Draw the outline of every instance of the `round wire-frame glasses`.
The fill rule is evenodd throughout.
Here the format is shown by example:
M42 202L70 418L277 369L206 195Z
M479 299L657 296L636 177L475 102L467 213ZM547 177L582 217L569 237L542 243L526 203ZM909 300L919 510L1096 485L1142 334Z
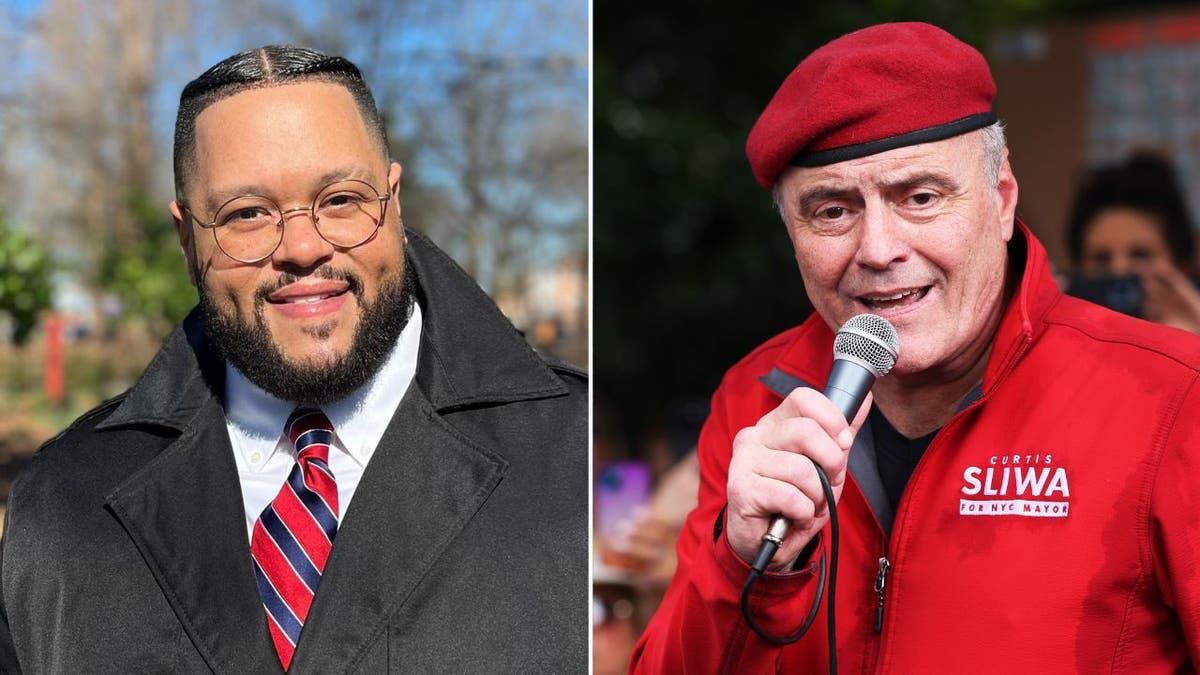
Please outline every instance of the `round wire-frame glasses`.
M371 184L357 179L335 181L320 190L310 206L281 209L272 199L257 195L244 195L233 198L222 204L211 222L203 222L184 204L183 209L198 226L212 231L217 247L233 260L249 264L259 262L271 256L282 242L285 222L289 214L307 211L320 237L337 248L348 249L361 245L373 237L381 225L391 193L381 196Z

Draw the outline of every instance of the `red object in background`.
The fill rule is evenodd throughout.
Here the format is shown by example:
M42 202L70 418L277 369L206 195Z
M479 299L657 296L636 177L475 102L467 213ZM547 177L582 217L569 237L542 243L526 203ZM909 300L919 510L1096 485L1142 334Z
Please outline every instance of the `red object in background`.
M1173 44L1190 45L1200 41L1200 13L1195 14L1173 15L1169 18L1157 21L1155 27L1160 44Z
M1147 27L1142 22L1131 20L1119 20L1098 25L1089 33L1089 47L1096 51L1116 52L1123 51L1134 51L1143 49L1149 44L1150 36Z
M64 366L63 343L63 321L56 315L51 315L46 320L45 327L46 333L44 375L44 388L47 399L58 406L64 399Z

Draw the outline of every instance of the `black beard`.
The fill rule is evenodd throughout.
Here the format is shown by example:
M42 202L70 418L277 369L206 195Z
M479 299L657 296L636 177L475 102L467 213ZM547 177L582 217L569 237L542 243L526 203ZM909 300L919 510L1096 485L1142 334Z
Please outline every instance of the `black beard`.
M279 288L296 281L299 277L289 273L282 274L277 282L260 285L255 294L253 324L243 320L236 308L229 314L221 313L204 284L199 284L199 307L203 317L206 337L214 352L236 368L258 387L284 401L322 405L341 400L362 386L377 372L389 355L410 317L415 279L407 260L402 274L382 279L375 302L369 303L364 299L362 282L355 274L326 266L314 271L313 276L347 282L361 309L359 322L348 351L333 363L319 365L289 362L270 335L263 314L267 296ZM321 340L329 336L326 329L316 334Z

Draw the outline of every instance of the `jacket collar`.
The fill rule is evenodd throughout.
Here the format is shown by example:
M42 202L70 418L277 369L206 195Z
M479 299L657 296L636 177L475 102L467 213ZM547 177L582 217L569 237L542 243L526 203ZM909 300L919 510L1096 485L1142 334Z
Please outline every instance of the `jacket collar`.
M417 282L416 296L422 307L424 321L416 379L437 412L473 405L535 399L568 394L565 387L482 290L451 259L420 234L409 230L406 262L412 266ZM208 400L224 396L224 368L205 342L202 318L196 309L172 332L143 375L116 410L96 428L103 429L153 424L182 432Z
M1046 251L1026 225L1018 219L1014 236L1008 247L1009 269L1020 270L1020 280L1005 309L993 340L992 350L984 373L982 394L988 393L1004 373L1011 369L1045 328L1044 314L1063 296L1050 272ZM818 386L823 386L832 365L834 333L820 316L814 313L798 328L795 336L774 366L782 372ZM769 374L764 374L763 383L774 391Z
M101 430L131 426L152 425L182 431L210 399L221 399L224 386L224 370L205 343L201 316L196 308L172 331L139 380L125 395L124 399L114 412L95 428Z
M508 402L567 395L567 388L532 349L492 301L457 264L422 235L409 230L408 260L413 266L418 282L417 297L424 311L424 326L416 378L431 403L439 412L472 405Z

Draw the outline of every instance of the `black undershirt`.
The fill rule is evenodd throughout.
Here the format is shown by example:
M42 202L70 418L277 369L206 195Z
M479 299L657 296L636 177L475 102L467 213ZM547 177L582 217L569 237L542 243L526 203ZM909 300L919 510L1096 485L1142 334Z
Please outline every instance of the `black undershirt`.
M872 431L876 455L877 466L882 483L894 513L898 511L898 506L905 487L915 467L937 431L915 439L909 439L896 430L877 408L872 406L868 418Z

